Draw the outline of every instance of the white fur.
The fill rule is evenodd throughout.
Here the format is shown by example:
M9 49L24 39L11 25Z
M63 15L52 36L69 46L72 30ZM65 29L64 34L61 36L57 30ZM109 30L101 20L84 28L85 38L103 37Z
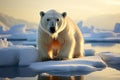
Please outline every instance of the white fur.
M61 17L60 15L62 14L60 13L59 13L53 10L48 11L45 15L47 15L46 17L42 16L45 18L53 16L53 17L60 16L62 22L61 26L59 27L55 33L53 33L53 34L48 31L47 28L45 25L46 24L45 21L42 22L42 25L40 21L38 32L38 48L39 60L41 61L45 59L51 58L52 59L56 58L59 59L70 59L74 57L81 57L83 56L84 48L84 42L82 34L78 27L70 18L66 16L65 18ZM58 51L58 53L56 57L54 57L53 52L55 51L53 50L52 50L50 46L51 46L51 42L55 40L53 39L55 39L59 42L61 46L59 47L61 47ZM51 14L49 16L48 12L49 13ZM45 20L46 19L41 18L44 20ZM51 15L52 12L53 15ZM45 26L46 28L44 28Z
M49 35L54 39L56 39L58 37L58 33L59 33L64 30L64 29L66 26L66 22L64 22L64 24L63 22L61 26L63 26L59 28L61 29L58 29L55 33L51 34L48 30L45 30L41 24L39 25L40 29L47 33Z

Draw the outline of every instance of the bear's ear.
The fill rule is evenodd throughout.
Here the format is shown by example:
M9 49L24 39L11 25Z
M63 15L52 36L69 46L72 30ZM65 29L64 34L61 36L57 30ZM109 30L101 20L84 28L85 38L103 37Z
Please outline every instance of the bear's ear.
M45 14L45 12L41 11L40 14L40 15L42 18Z
M66 12L63 12L62 15L64 18L68 15L67 14Z

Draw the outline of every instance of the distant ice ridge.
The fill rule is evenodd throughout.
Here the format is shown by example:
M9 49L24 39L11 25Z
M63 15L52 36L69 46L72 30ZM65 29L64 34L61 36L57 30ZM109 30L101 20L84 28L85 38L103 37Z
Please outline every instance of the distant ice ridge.
M97 32L93 32L91 35L91 37L98 38L107 38L116 37L116 34L114 32L110 31L101 31Z
M100 42L98 41L103 42L120 42L120 33L116 33L111 31L99 31L97 32L92 32L92 33L88 35L84 34L84 37L85 41L97 41Z
M4 33L8 34L22 34L26 33L26 28L25 24L15 24L17 25L13 25L9 30Z
M104 30L100 29L97 29L93 26L83 26L83 22L81 20L78 24L78 25L82 32L84 37L85 41L98 41L105 42L103 41L116 42L120 42L120 23L116 23L113 31L111 30L106 30L102 29Z
M15 24L17 25L13 25L9 30L5 31L3 31L0 27L0 34L5 35L10 35L6 37L7 36L0 37L2 38L7 37L5 38L12 39L19 39L30 40L34 40L35 41L37 37L37 31L35 31L35 29L30 30L32 29L28 30L27 29L25 24Z
M119 23L116 23L115 28L113 31L101 30L97 29L93 26L89 27L85 26L83 26L83 22L82 21L78 23L78 25L82 32L85 40L89 40L104 41L119 41L120 39L120 37L119 26L120 28ZM19 40L21 39L29 41L36 41L37 37L37 29L29 29L25 28L28 27L24 24L15 24L17 25L13 25L9 30L5 31L2 30L2 27L0 27L0 37L1 35L0 39L1 38L16 39ZM8 34L7 36L5 35ZM28 44L27 42L26 44Z
M1 28L3 27L0 27L0 34L19 34L26 33L26 28L25 24L18 24L11 26L11 28L5 31Z

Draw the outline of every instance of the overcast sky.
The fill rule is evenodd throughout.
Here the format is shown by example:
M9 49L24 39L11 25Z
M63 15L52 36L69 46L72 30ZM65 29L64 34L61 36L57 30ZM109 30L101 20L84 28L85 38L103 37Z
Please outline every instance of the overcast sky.
M71 18L76 21L77 20L86 20L91 17L102 15L111 14L116 14L120 13L120 0L0 0L0 13L4 13L8 15L13 17L22 19L32 22L39 22L39 12L42 11L46 11L50 9L55 9L62 12L65 11L66 11Z

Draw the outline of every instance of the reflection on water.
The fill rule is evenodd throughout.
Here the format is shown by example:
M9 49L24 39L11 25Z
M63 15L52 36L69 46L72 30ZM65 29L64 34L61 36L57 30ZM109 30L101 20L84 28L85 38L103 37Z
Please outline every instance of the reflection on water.
M84 76L51 76L53 75L49 76L40 76L39 74L38 79L39 80L84 80Z
M14 80L18 80L20 79L15 77L20 77L21 80L26 80L28 79L23 77L34 77L30 80L84 80L84 77L82 76L58 76L46 75L48 76L44 75L41 75L41 73L37 73L31 70L28 66L24 67L19 67L15 66L17 67L9 66L11 67L0 67L0 80L2 79L5 80L14 79L12 80L16 79Z
M8 67L0 67L0 77L7 77L11 78L20 77L33 77L37 75L37 73L33 71L28 67L20 67L16 66L12 67L14 66L10 66Z
M19 67L15 66L17 67L10 66L8 67L0 67L0 80L2 79L5 80L13 79L14 80L14 78L16 79L15 80L19 79L18 80L20 79L15 77L22 77L21 78L21 80L27 80L27 78L25 79L24 77L32 77L35 78L30 80L84 80L84 77L82 76L54 76L50 75L44 76L46 75L42 76L44 75L40 75L40 72L39 74L31 70L28 66L24 67ZM36 75L37 77L38 78L35 77Z

